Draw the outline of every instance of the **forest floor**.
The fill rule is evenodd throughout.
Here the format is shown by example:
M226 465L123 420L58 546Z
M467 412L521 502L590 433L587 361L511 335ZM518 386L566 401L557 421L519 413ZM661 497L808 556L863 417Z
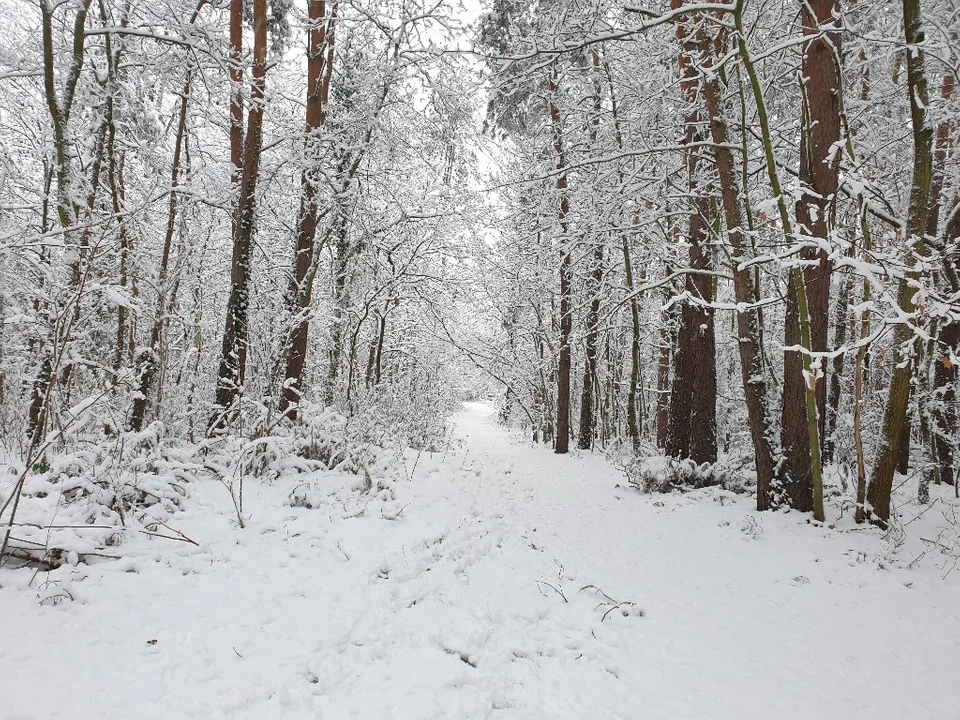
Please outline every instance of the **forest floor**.
M817 527L800 513L755 513L751 499L714 489L684 494L640 495L606 459L589 453L557 456L495 425L489 407L469 403L458 417L455 438L446 453L409 453L390 479L363 490L354 478L327 472L246 485L244 501L247 528L239 528L228 492L216 482L198 483L171 524L199 544L143 537L121 545L123 559L38 573L28 568L0 572L0 719L19 719L340 718L644 718L652 720L818 717L942 719L960 717L960 686L951 676L960 657L960 573L949 537L919 539L925 519L957 509L950 489L938 493L938 505L908 531L913 540L897 544L877 530L858 528L847 518Z

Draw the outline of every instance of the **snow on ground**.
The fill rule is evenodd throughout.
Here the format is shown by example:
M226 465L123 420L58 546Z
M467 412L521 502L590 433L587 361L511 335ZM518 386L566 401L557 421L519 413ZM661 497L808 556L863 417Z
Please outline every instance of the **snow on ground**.
M684 495L640 496L606 460L590 454L562 457L532 446L493 424L489 407L469 403L458 419L457 439L445 453L408 454L396 481L376 482L388 468L374 468L375 487L359 493L356 478L327 473L246 484L247 528L238 528L230 497L218 482L198 483L171 524L200 545L143 537L123 545L124 559L42 573L20 568L0 575L0 719L348 718L644 718L653 720L816 717L941 719L960 716L960 691L950 674L960 655L960 570L943 578L941 562L906 562L872 529L814 527L801 513L757 514L748 499L716 490Z

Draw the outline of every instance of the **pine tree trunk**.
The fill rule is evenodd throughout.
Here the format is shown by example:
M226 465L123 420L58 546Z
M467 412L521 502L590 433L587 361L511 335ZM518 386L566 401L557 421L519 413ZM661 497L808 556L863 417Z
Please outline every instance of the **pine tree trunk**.
M787 246L793 246L796 236L779 177L779 172L775 156L774 142L760 79L747 45L743 19L743 5L736 5L732 11L736 33L738 52L749 81L757 112L763 146L765 166ZM805 395L813 490L813 516L818 521L824 521L822 474L821 470L819 434L815 389L812 382L806 384ZM805 285L798 270L794 268L791 273L794 277L795 294L797 298L801 346L808 350L811 346L811 334ZM802 359L805 376L813 378L813 368L809 353L805 353Z
M249 287L256 216L256 192L261 156L267 50L266 0L253 0L254 55L252 72L251 93L243 155L243 165L238 199L231 266L231 292L228 300L215 399L215 414L211 421L211 428L220 428L226 423L242 391L245 379L249 334Z
M571 373L572 355L570 341L572 329L572 309L571 305L572 281L571 239L569 233L569 200L567 190L566 162L560 114L556 99L558 88L557 70L553 67L548 82L549 98L548 102L556 170L558 174L555 185L559 198L557 217L560 231L561 258L559 272L560 305L559 312L559 346L557 372L557 389L555 443L555 452L559 454L567 453L569 449L571 402Z
M669 411L666 451L670 456L684 459L688 458L699 464L715 462L717 457L716 432L716 366L714 312L708 304L713 302L713 278L709 274L689 273L685 280L685 290L693 298L702 301L703 305L685 302L681 307ZM708 247L712 214L710 199L700 185L698 163L699 147L706 138L701 112L696 105L699 69L694 65L698 50L698 38L690 35L690 28L702 21L695 15L691 20L676 23L676 36L680 45L679 62L681 74L681 89L688 107L684 143L692 148L683 154L691 206L686 240L689 245L689 267L694 270L710 270L712 263L711 253ZM677 8L683 4L681 0L672 0L672 7Z
M745 225L739 197L739 183L730 149L728 132L721 108L719 83L714 73L701 80L703 94L709 115L712 138L715 144L714 153L719 179L727 239L732 249L731 259L734 269L734 297L739 309L736 314L737 338L741 369L741 377L747 409L749 427L754 451L757 482L757 510L770 509L774 475L773 430L771 426L759 331L758 310L746 308L755 303L758 292L751 269L741 266L747 260L743 229ZM705 64L713 65L711 43L702 42L701 47Z
M327 62L327 55L333 51L332 25L323 24L325 16L325 0L309 0L310 24L308 46L305 140L305 154L309 164L304 168L301 179L301 195L294 263L294 271L289 290L293 327L286 348L286 367L281 394L280 411L293 420L297 419L298 407L302 394L303 374L307 351L309 328L308 312L312 298L313 268L316 262L315 241L318 219L313 170L309 163L319 151L317 147L318 134L325 121L325 113L333 62Z
M230 53L229 68L230 90L230 149L232 169L231 184L235 191L239 188L242 176L243 166L244 127L243 118L243 68L241 64L243 49L243 20L244 0L230 0L230 18L229 31ZM237 230L238 215L235 208L232 218L232 231L235 236Z
M841 93L838 62L840 47L840 34L832 30L804 45L801 80L804 100L804 120L801 136L799 179L805 188L796 206L798 230L802 235L826 243L832 226L833 202L838 187ZM781 442L784 456L784 483L790 505L798 510L809 511L813 509L813 488L803 360L797 351L786 351L784 357ZM824 249L805 248L800 255L807 260L816 260L818 264L803 271L810 326L811 352L818 353L826 352L829 309L831 265ZM836 0L810 0L803 12L804 35L816 35L821 26L835 26L834 13L840 17ZM788 281L785 329L785 346L802 345L795 273L791 273ZM825 368L820 367L821 379L816 382L815 392L820 438L825 437L826 393Z

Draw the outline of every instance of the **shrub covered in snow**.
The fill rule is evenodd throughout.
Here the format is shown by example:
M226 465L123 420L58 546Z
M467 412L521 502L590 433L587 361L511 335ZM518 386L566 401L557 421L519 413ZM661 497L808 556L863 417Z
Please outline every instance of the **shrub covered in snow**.
M10 502L4 520L11 525L7 551L11 557L48 566L100 557L112 557L127 533L147 530L163 523L180 507L201 466L195 462L190 451L167 441L162 423L155 422L139 433L125 433L101 439L79 438L26 469L9 465L8 473L23 479L0 490L0 506ZM16 503L16 516L11 512Z
M677 490L686 490L717 486L736 492L744 492L749 489L750 479L744 469L743 464L730 457L724 457L713 464L705 463L699 465L691 460L679 460L662 456L644 456L637 454L631 454L625 458L621 457L620 464L626 475L630 485L645 493L665 493Z

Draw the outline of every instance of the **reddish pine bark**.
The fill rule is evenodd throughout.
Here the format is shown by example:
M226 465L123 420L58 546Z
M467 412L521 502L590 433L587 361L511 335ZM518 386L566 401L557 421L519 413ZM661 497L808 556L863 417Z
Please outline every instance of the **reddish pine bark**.
M301 178L301 195L294 263L294 272L289 289L293 326L286 350L286 363L285 380L282 388L280 410L292 420L297 420L298 407L302 394L303 375L307 352L309 321L307 314L311 301L315 255L315 241L318 219L316 192L309 160L314 152L318 134L326 119L326 108L332 71L333 33L332 19L328 25L325 19L326 11L324 0L309 0L309 24L305 140L305 153L308 159Z
M230 47L229 76L231 85L230 94L230 138L231 160L233 171L231 179L233 185L238 186L241 179L243 163L243 106L242 89L243 73L241 62L243 47L243 0L231 0L229 33ZM237 218L234 214L234 225Z
M561 454L568 453L570 433L571 367L572 361L570 339L572 328L571 300L572 288L572 268L568 218L569 214L569 202L567 190L566 160L564 150L560 112L556 102L558 87L557 73L554 67L548 81L549 99L548 103L555 157L555 166L558 173L555 185L559 198L557 215L560 231L561 260L559 270L560 300L559 316L559 328L560 332L558 357L555 452Z
M805 100L805 111L800 151L800 179L805 189L796 206L798 231L809 238L826 241L832 224L833 202L838 187L840 127L839 32L831 31L809 41L804 47L802 66ZM782 433L784 485L790 505L799 511L813 510L813 489L810 445L802 355L797 352L785 352L782 407ZM805 267L803 272L809 316L811 348L812 352L825 352L827 343L831 266L823 249L806 248L800 254L804 259L817 261L817 265ZM811 0L802 13L804 35L817 35L821 26L834 26L833 13L838 11L836 0ZM785 346L802 345L794 272L788 280L785 332ZM821 442L825 435L826 383L822 377L816 386L816 402Z
M267 49L266 0L253 0L254 56L253 60L250 104L247 121L248 126L243 151L243 163L236 216L231 267L231 291L228 301L215 400L215 415L212 419L211 427L221 427L227 420L227 416L238 399L244 385L248 344L249 283L256 212L255 202L261 155Z
M666 452L673 457L688 458L699 464L715 462L717 457L716 432L716 365L714 315L713 309L686 301L681 307L669 411ZM692 147L683 154L691 205L686 240L689 245L689 267L695 270L709 270L713 265L708 245L710 236L708 223L712 215L710 199L700 187L698 169L700 148L706 137L702 114L696 104L699 71L694 62L698 52L698 38L689 31L702 21L698 14L676 24L676 37L680 45L679 62L681 77L681 89L689 109L685 121L685 144ZM689 273L685 280L685 290L692 297L707 303L713 302L713 276L702 273ZM672 0L673 9L682 6L684 0Z
M741 376L747 410L749 428L754 452L757 481L757 510L765 510L771 507L774 472L773 434L769 415L766 383L762 357L759 315L757 309L743 309L736 313L738 351L740 356ZM715 74L708 74L700 81L709 116L712 139L715 143L714 154L720 184L721 200L726 228L726 237L731 249L731 260L734 265L734 297L739 307L746 307L754 303L758 294L751 269L738 267L746 258L745 252L746 244L743 229L746 225L740 202L740 184L729 142L728 130L722 114L719 83ZM709 42L701 42L703 62L712 65L714 61L714 48Z

